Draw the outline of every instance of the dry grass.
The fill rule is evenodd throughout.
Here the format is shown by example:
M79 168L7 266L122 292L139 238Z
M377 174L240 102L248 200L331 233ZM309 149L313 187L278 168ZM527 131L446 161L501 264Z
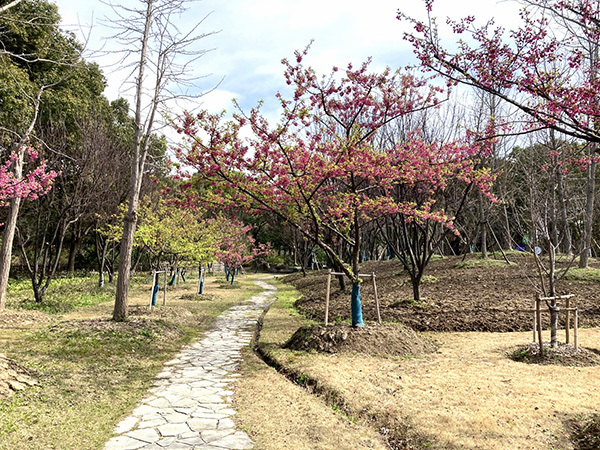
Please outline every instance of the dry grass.
M386 449L380 436L372 429L352 423L345 417L331 409L320 399L310 394L303 388L292 383L256 357L251 350L247 350L244 357L243 374L236 389L236 405L239 421L255 442L255 448L264 450L279 449L309 450L318 449Z
M513 346L529 341L530 333L444 333L434 335L441 347L437 354L417 358L391 359L357 356L293 355L289 361L292 367L340 392L352 409L379 416L387 415L404 418L411 426L414 434L429 439L431 448L482 449L572 449L565 419L568 415L577 414L586 415L597 412L600 399L597 368L530 365L514 362L505 355ZM598 329L581 330L581 341L590 347L600 351Z
M206 301L182 300L175 298L193 292L196 287L193 279L167 293L167 308L158 307L147 313L150 285L142 285L132 291L130 303L133 314L131 320L121 325L106 321L112 313L112 301L75 310L40 327L0 329L0 349L10 357L30 369L39 381L39 386L16 393L8 398L0 399L0 449L99 449L111 435L116 423L125 416L146 392L153 378L165 362L184 345L210 327L219 313L259 290L247 276L239 279L246 289L224 291L219 289L213 278L209 278L205 286L207 292L215 295L216 300Z
M371 418L378 428L390 427L392 433L399 432L401 445L445 449L572 449L568 419L574 416L586 417L599 411L600 395L597 367L572 367L518 363L507 357L515 347L531 341L531 333L425 333L441 346L435 354L400 358L368 356L355 354L323 354L287 351L278 346L286 340L285 327L289 336L302 321L297 315L285 318L286 307L278 307L265 316L263 345L280 364L297 374L302 374L317 384L320 392L334 393L349 415L362 418ZM600 352L600 329L581 329L579 344Z
M282 448L303 450L340 448L381 449L386 448L382 439L375 431L363 425L353 423L346 417L330 408L320 399L310 394L306 390L283 377L259 359L250 349L246 349L242 371L243 375L236 389L236 404L239 421L255 442L256 448L265 450ZM278 299L269 312L268 326L262 329L261 342L268 342L270 348L283 344L288 337L290 323L299 325L303 323L301 318L290 309L293 302L299 294L296 290L276 280L268 281L278 286Z

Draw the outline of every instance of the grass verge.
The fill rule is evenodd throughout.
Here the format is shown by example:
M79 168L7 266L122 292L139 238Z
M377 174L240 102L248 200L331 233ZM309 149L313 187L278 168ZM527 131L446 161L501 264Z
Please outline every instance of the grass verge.
M277 301L273 304L263 319L259 339L257 343L257 352L272 366L276 368L297 384L305 387L307 391L315 394L332 409L348 419L356 426L361 428L368 439L362 444L375 448L393 443L406 446L413 442L422 441L422 439L408 433L410 427L401 419L383 414L374 414L370 408L364 409L357 408L345 398L335 377L314 376L304 363L319 358L326 360L325 365L335 368L337 362L346 357L335 353L327 355L294 351L281 348L299 327L317 324L298 313L293 304L301 294L290 285L278 283L279 294ZM359 444L354 436L355 446ZM343 448L356 448L351 445Z
M31 328L0 329L0 345L3 352L33 372L40 385L0 400L0 449L99 449L110 436L116 423L129 412L145 393L164 362L168 360L186 344L210 327L221 312L260 290L247 276L239 279L246 289L222 291L209 278L204 289L216 299L208 301L183 300L176 297L193 293L196 287L193 280L170 289L167 294L167 305L148 310L150 284L140 284L130 297L130 319L118 324L109 320L113 302L91 302L93 306L72 308L73 312L44 326Z
M285 350L280 347L303 321L289 308L290 301L276 302L265 317L259 346L286 372L317 393L356 422L366 424L386 435L391 448L484 449L568 449L576 446L574 435L563 420L566 415L578 415L584 417L599 413L600 393L597 388L597 368L521 364L507 357L514 346L530 342L531 333L426 333L441 345L436 353L415 357L388 357L353 354L321 354ZM580 329L579 342L591 351L600 352L599 329ZM594 428L585 424L581 428L587 430Z
M340 448L375 449L385 449L384 441L375 430L340 413L339 409L331 402L329 406L321 399L312 395L300 386L308 381L303 375L293 378L297 383L292 383L283 377L273 368L263 363L249 347L244 350L244 362L241 367L242 375L236 388L236 405L239 421L252 438L256 447L265 450L287 448L303 450ZM263 326L259 343L265 353L276 352L289 337L289 328L296 328L307 323L293 308L293 303L300 295L294 288L275 279L268 281L278 287L277 300L271 307Z

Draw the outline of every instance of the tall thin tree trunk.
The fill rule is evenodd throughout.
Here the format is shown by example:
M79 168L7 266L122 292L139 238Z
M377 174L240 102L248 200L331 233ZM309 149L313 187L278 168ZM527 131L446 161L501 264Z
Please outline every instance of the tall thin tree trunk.
M481 256L484 260L488 258L487 242L487 220L484 202L484 198L482 193L480 191L479 196L480 234L480 244Z
M15 232L17 219L19 212L21 200L20 198L13 198L11 201L3 235L2 244L0 251L0 310L5 309L8 281L11 264L13 243ZM21 172L22 170L22 161L21 163Z
M511 230L510 223L508 215L508 210L506 204L503 204L503 208L505 225L505 231L504 229L505 235L505 249L507 250L511 250L512 248L512 243Z
M137 222L137 209L132 209L130 203L130 211L125 215L123 232L123 236L120 247L120 257L118 269L116 298L113 313L113 320L117 321L121 321L125 320L127 316L128 298L128 291L130 279L130 272L132 252L135 230Z
M588 258L591 247L593 218L595 194L595 186L596 162L592 159L587 169L586 198L586 204L584 220L584 231L582 237L582 250L580 254L579 267L582 268L586 268L588 264ZM593 158L594 154L592 149L591 155Z
M571 230L568 222L567 209L567 203L565 197L565 190L563 180L563 174L559 167L557 175L557 191L560 213L560 220L562 232L562 246L564 253L568 256L572 255L572 241Z
M123 321L127 318L128 293L133 245L138 216L139 199L146 156L150 145L152 125L159 100L158 97L159 85L155 85L155 92L152 107L145 125L142 119L142 106L143 85L146 67L148 63L147 56L152 23L154 19L153 14L154 0L147 0L147 7L140 54L140 59L136 82L135 136L135 140L131 173L128 210L124 218L123 236L121 242L117 285L113 315L113 321Z

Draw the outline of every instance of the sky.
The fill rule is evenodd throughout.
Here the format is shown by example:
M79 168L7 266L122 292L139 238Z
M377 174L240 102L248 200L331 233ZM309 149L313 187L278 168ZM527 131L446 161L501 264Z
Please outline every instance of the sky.
M408 26L395 19L398 8L413 16L423 16L425 9L422 2L401 0L203 0L193 2L179 25L190 25L202 21L198 31L211 34L200 41L203 48L210 51L197 61L197 73L203 76L198 84L199 92L207 92L202 98L202 107L212 112L232 109L231 100L235 97L246 111L260 100L265 100L265 111L276 115L277 103L274 95L280 90L285 93L286 87L283 76L282 58L293 59L294 51L304 49L309 42L313 41L306 63L314 67L320 73L328 73L333 66L344 67L351 62L356 66L371 56L374 70L389 66L393 68L403 67L414 62L410 46L401 37ZM87 40L87 59L97 61L107 77L108 87L105 93L109 99L131 95L124 90L123 80L132 78L124 71L115 70L115 55L100 56L96 51L101 48L110 49L114 42L105 38L114 33L102 19L111 19L112 11L99 0L55 0L63 20L63 26L77 33L81 40ZM495 17L497 22L511 28L519 6L513 2L497 3L493 0L437 0L434 12L441 19L447 17L458 18L468 15L489 19ZM123 5L138 5L139 0L120 0Z

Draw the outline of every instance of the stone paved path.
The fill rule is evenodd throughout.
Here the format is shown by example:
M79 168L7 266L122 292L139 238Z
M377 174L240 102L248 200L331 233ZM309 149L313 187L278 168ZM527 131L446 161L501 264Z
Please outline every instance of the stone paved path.
M263 310L272 302L276 287L262 281L255 281L264 291L248 300L245 304L234 307L221 314L212 330L201 340L186 348L165 365L147 396L129 417L120 422L114 431L116 435L106 443L105 450L146 449L219 449L248 449L254 447L247 433L236 429L231 417L237 412L231 407L232 385L239 374L235 371L241 359L241 349L250 343L258 319Z

